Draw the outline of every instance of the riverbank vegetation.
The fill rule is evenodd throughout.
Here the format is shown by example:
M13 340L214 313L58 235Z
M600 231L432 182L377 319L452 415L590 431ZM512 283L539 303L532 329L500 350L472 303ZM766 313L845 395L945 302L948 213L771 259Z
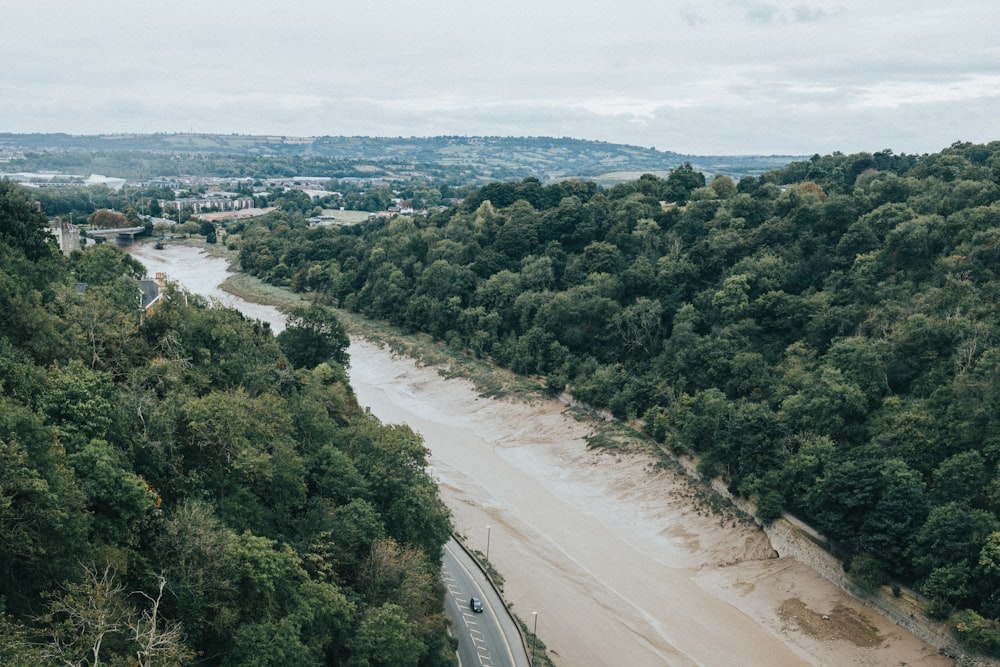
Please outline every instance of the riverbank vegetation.
M0 535L0 663L18 667L45 665L455 665L443 609L444 590L439 577L441 548L452 532L449 516L426 469L426 451L420 438L405 426L383 426L357 405L345 371L347 337L331 310L315 304L293 310L288 328L277 337L263 324L169 288L150 312L138 308L143 265L107 243L62 257L48 232L46 219L20 187L0 179Z
M723 478L733 492L756 500L760 518L770 521L786 509L806 519L831 540L853 578L868 585L911 584L926 596L929 615L953 619L956 630L978 649L997 654L1000 643L1000 363L1000 254L1000 142L987 145L957 144L932 155L861 154L820 156L738 182L724 176L709 179L688 165L607 188L574 179L545 186L535 179L487 184L441 214L376 220L341 229L310 227L303 219L281 213L235 227L242 269L255 277L433 338L524 375L543 377L550 392L561 391L641 426L656 441L699 458L704 474Z

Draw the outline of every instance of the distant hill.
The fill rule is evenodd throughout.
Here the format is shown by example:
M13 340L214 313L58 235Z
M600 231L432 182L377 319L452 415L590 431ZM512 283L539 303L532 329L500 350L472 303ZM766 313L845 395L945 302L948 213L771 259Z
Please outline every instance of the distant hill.
M670 169L686 162L708 174L724 173L734 177L760 174L804 157L779 155L697 156L634 146L568 138L534 137L359 137L331 136L309 137L202 134L128 134L94 135L0 133L0 153L32 168L100 168L110 173L117 162L121 164L116 175L135 176L124 171L154 168L155 160L146 160L137 165L137 154L218 157L291 158L293 175L308 175L303 169L374 167L374 175L405 178L423 175L460 183L534 176L544 181L575 177L610 183L633 179L645 172L664 176ZM215 160L215 165L231 162Z

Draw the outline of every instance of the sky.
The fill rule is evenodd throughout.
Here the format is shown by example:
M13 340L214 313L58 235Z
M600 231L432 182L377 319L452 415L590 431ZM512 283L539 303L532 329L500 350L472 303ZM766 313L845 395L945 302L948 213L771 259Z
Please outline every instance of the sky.
M881 151L914 154L936 152L958 141L982 143L1000 139L1000 3L989 0L624 0L164 0L158 2L130 0L5 0L0 25L0 132L84 134L178 132L304 136L552 136L604 141L697 155L801 155Z

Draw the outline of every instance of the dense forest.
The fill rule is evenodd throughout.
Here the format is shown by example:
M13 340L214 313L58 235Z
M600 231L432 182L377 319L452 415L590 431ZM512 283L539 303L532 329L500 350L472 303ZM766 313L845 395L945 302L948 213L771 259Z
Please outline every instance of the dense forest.
M450 518L426 469L426 448L407 427L381 425L358 407L345 373L347 338L332 310L316 304L292 312L287 330L274 337L268 326L169 287L154 311L139 309L142 265L119 249L104 243L65 257L55 247L44 215L21 187L0 179L0 664L15 667L46 665L136 665L305 666L455 665L443 610L444 590L440 580L441 548L450 535Z
M963 639L979 650L1000 654L1000 268L1000 141L986 145L956 144L936 154L913 156L890 153L816 156L754 178L707 177L689 165L676 166L666 178L649 175L605 189L581 179L545 185L533 178L485 185L448 210L425 218L398 217L345 228L311 227L300 217L284 211L231 229L244 271L327 302L422 332L517 372L545 377L549 386L636 423L656 442L697 457L705 475L722 477L734 492L755 500L760 518L770 522L786 510L805 519L828 537L853 579L867 586L912 586L926 597L928 614L950 620Z

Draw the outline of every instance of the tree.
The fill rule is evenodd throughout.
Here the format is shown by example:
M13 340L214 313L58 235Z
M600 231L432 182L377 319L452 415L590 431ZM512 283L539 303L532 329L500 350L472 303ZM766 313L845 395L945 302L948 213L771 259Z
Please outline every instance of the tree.
M97 210L89 216L88 221L90 225L99 229L111 229L127 227L127 219L125 215L121 213L102 208Z
M23 253L27 259L35 261L58 253L58 247L54 237L48 233L46 219L37 206L28 199L24 190L12 181L4 178L0 180L0 242Z
M354 421L346 434L350 442L348 450L353 456L358 469L368 481L372 503L383 517L387 533L401 543L417 545L429 556L436 555L450 534L451 524L447 510L438 496L435 483L426 472L427 450L419 436L406 426L381 426L362 416Z
M497 232L494 247L512 262L518 262L535 248L538 242L538 213L527 201L519 200L503 211L503 216L506 220Z
M664 198L668 201L684 204L691 192L697 188L704 187L706 182L704 175L694 170L690 163L686 162L670 170L666 183L666 190Z
M912 572L905 552L926 519L930 508L924 484L918 472L909 468L901 461L889 459L882 466L883 490L871 513L865 517L859 531L858 548L862 553L870 554L884 572L895 578L912 578Z
M291 665L306 667L320 667L324 664L319 655L301 640L301 626L291 616L258 623L244 623L235 631L233 646L225 655L221 664L225 667L283 667Z
M277 336L277 340L284 354L294 366L301 368L314 368L320 364L332 360L346 367L350 361L347 351L350 341L343 327L333 311L318 304L312 304L307 307L298 307L292 310L286 321L286 328Z
M618 313L614 320L614 325L624 343L626 350L633 351L639 350L647 354L652 351L659 339L661 334L663 310L659 301L654 301L641 296L635 303Z
M945 619L969 596L970 591L969 586L970 574L969 567L963 563L954 563L934 568L926 578L920 583L920 590L928 599L927 612L932 618Z
M0 663L8 667L36 667L44 663L43 652L36 642L32 642L28 629L5 614L0 613Z
M78 282L85 283L89 286L109 285L114 283L123 276L134 281L141 280L146 274L146 268L141 262L113 244L101 244L82 250L77 250L70 254L70 269Z
M75 358L65 366L54 366L49 369L46 388L40 402L51 424L58 429L65 446L71 453L91 440L107 438L112 418L113 390L112 377L106 372L91 370Z
M66 665L88 665L95 667L101 663L103 642L110 636L127 630L130 613L123 584L116 580L116 573L109 563L102 569L87 569L83 583L66 583L63 593L49 603L47 612L39 619L47 628L48 640L42 650L47 657Z
M348 663L349 667L416 667L427 649L418 637L416 624L408 619L403 609L394 603L386 603L381 606L370 609L366 612L352 644L352 656Z
M147 600L149 604L148 608L143 608L138 618L129 624L133 634L133 639L137 646L136 657L138 667L144 667L184 665L194 657L184 644L181 629L178 625L165 620L161 616L161 605L167 581L161 574L158 583L158 589L155 597L139 590L138 594Z
M934 470L930 492L936 504L941 505L951 501L965 501L974 506L979 506L983 499L988 479L984 459L978 451L968 450L954 455L945 460Z
M70 457L76 471L80 486L86 494L87 509L93 514L92 539L97 544L117 547L136 546L142 524L155 509L156 496L146 482L132 472L122 453L103 440L93 439Z
M994 515L983 510L970 508L967 504L953 501L933 508L924 524L909 547L910 556L916 567L926 574L936 569L958 566L968 568L978 564L982 547L990 534L1000 530L1000 523Z
M810 518L815 521L819 530L832 539L841 542L851 554L856 550L861 526L872 513L879 501L884 483L883 475L876 462L869 459L845 457L825 464L812 486L806 490L803 502Z
M279 534L288 530L291 518L304 502L307 494L304 464L295 448L291 418L286 400L272 394L252 397L242 390L230 392L216 392L187 401L181 408L184 422L180 436L188 474L201 482L204 488L215 495L216 505L221 516L237 529L250 529L260 534Z
M78 575L77 563L90 557L88 538L90 519L86 511L84 495L77 485L72 469L51 430L40 423L37 415L6 398L0 400L0 432L7 434L0 439L0 533L0 593L6 612L20 614L36 606L40 595L56 582Z
M193 645L201 647L224 631L218 614L224 603L232 594L232 584L223 565L227 545L237 537L217 516L212 505L204 500L192 499L180 503L165 519L162 530L155 542L157 551L166 567L165 576L170 580L170 590L175 598L177 609L175 617L186 630Z
M717 174L707 186L714 190L719 199L728 199L736 195L737 191L736 186L731 177L721 174Z
M232 628L249 623L273 621L287 615L297 608L297 590L307 579L298 557L288 544L279 545L276 541L244 531L224 545L221 556L221 573L230 586L219 614L219 621L226 627Z

